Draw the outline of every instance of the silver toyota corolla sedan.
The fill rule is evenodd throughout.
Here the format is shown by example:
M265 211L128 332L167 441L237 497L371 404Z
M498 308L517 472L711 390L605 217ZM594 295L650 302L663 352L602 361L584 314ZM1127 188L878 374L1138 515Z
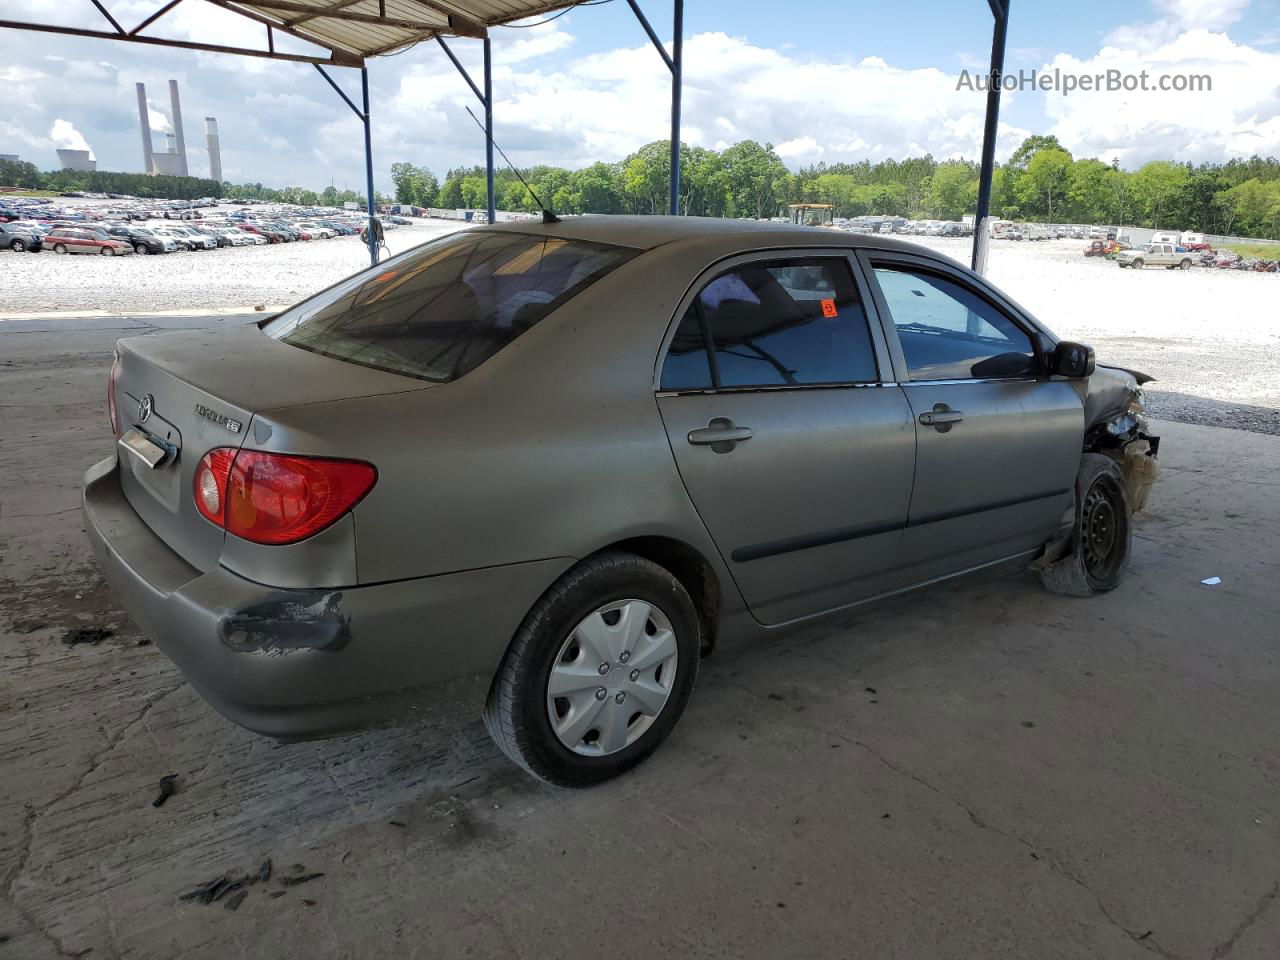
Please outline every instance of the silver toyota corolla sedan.
M381 718L455 677L492 677L483 716L500 749L531 773L560 785L588 785L634 766L671 733L690 697L702 654L1006 560L1032 559L1050 589L1081 596L1117 586L1128 562L1131 518L1155 479L1158 439L1148 435L1138 373L1096 366L1090 348L1061 340L980 276L924 248L878 236L698 218L581 217L549 224L513 223L454 233L356 275L257 325L120 340L108 391L117 451L86 474L85 525L106 575L130 613L218 710L245 727L282 740L325 735Z

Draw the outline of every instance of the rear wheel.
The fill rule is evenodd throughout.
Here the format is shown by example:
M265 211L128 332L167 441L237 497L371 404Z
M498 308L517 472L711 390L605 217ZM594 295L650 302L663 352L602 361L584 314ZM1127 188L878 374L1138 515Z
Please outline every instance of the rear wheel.
M1191 259L1184 259L1179 263L1179 268L1183 270L1187 270L1191 268L1192 264Z
M55 254L66 254L67 252L65 245L61 244L55 244L54 249Z
M534 776L560 786L581 787L604 781L635 766L656 749L679 720L694 685L700 648L699 620L687 591L671 573L651 561L618 551L597 556L571 569L535 604L518 631L493 682L484 713L485 726L503 753Z

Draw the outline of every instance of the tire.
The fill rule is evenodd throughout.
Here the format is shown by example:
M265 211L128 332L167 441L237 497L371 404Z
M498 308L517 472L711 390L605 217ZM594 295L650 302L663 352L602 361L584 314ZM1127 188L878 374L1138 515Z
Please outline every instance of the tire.
M142 243L138 243L134 245L134 250L136 254L141 255L146 254L150 252L146 245Z
M1191 259L1183 259L1178 266L1182 270L1187 270L1191 268L1192 264Z
M1136 269L1141 269L1145 266L1145 262L1141 258L1133 260L1131 266Z
M114 256L115 252L114 248L110 247L101 247L100 250L100 255L105 256Z
M67 252L66 247L62 244L55 244L53 249L55 254L66 254Z
M1132 517L1123 476L1117 463L1108 456L1095 453L1085 453L1076 480L1076 513L1067 556L1041 570L1042 583L1052 593L1085 597L1115 589L1123 579L1128 567L1132 540Z
M14 238L10 243L10 249L14 252L23 252L27 249L24 241L20 238Z
M694 686L701 646L699 620L689 593L669 571L650 561L626 552L608 552L584 561L565 573L534 605L517 631L492 684L483 715L487 731L505 755L535 777L562 787L586 787L617 776L641 762L662 743L679 720ZM558 667L566 696L551 698L547 687ZM629 712L647 699L657 712ZM553 723L553 713L563 718L561 733ZM613 630L626 631L628 620L633 624L629 637ZM631 645L640 648L631 661ZM662 641L668 630L674 637Z

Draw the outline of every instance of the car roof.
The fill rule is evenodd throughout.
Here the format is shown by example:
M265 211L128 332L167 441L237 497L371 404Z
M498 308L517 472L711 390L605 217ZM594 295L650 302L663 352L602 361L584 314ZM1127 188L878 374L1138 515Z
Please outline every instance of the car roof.
M567 217L554 224L544 224L536 220L499 222L487 229L536 234L614 244L645 250L681 240L700 238L722 241L727 244L741 242L745 247L764 246L833 246L877 248L919 252L919 246L880 235L861 234L819 227L806 227L763 221L749 221L693 216L651 216L586 215Z

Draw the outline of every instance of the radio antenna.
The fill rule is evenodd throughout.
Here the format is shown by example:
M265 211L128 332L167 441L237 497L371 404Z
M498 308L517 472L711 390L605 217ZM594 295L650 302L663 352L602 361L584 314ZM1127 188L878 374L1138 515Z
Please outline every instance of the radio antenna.
M509 160L505 153L489 134L481 122L472 111L470 107L463 107L480 128L488 140L499 153L506 164L516 176L541 209L543 224L557 223L561 221L540 199L520 173Z

